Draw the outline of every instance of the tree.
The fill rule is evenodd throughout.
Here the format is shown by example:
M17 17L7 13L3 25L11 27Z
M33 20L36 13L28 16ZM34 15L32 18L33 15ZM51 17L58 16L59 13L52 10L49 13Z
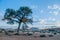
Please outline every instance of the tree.
M17 34L19 34L20 27L21 23L25 24L30 23L32 24L32 10L28 7L21 7L17 10L7 8L9 9L6 9L6 11L4 17L3 21L4 20L8 20L8 22L6 23L11 24L18 23L19 24L17 30Z

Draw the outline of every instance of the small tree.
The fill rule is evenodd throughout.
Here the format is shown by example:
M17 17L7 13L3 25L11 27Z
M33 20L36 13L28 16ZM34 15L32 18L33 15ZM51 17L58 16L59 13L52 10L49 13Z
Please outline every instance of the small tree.
M25 24L30 23L32 24L32 16L31 18L32 13L31 9L28 7L21 7L16 11L13 9L8 9L10 8L6 9L6 11L4 17L3 21L4 20L5 20L9 21L6 23L11 24L18 23L19 24L17 30L17 34L19 34L20 27L21 23Z

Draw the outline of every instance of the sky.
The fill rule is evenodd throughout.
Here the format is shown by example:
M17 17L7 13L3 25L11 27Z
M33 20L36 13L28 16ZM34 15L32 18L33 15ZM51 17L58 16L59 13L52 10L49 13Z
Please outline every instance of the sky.
M30 25L29 23L29 27L35 27L44 29L47 28L54 28L51 26L53 26L57 27L55 26L60 27L59 23L60 25L60 0L0 0L0 22L0 26L17 26L18 24L11 25L7 24L6 23L6 22L1 20L1 18L2 20L6 9L9 8L17 10L20 8L18 7L25 6L30 7L32 9L33 15L32 13L34 23L32 24L34 25ZM18 27L14 27L12 28L16 28ZM8 27L3 27L6 28ZM36 21L38 22L35 22Z

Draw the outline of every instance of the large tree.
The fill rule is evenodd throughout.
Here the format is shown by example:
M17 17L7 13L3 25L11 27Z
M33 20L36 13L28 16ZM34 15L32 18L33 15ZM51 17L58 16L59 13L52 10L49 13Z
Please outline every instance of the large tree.
M19 24L17 30L17 34L19 34L19 32L21 24L22 23L26 25L27 23L31 23L32 25L32 10L28 7L21 7L17 10L11 9L10 8L6 9L5 16L4 14L4 19L2 20L7 20L8 22L6 23L11 24L18 23Z

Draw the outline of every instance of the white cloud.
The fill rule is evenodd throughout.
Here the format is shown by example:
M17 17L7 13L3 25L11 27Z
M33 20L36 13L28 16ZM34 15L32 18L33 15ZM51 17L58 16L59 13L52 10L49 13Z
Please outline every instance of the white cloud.
M53 5L53 9L58 9L60 7L57 5Z
M48 5L48 9L51 9L53 7L49 6Z
M48 19L40 19L40 21L33 24L34 25L29 25L30 29L32 27L36 27L42 29L52 28L56 28L60 27L60 21L56 21L57 20L54 18L49 18L50 21L51 20L55 21L55 22L49 22L45 21L48 20Z
M48 9L50 9L49 13L54 14L56 16L59 14L60 10L60 5L53 4L55 5L48 6Z
M31 5L30 8L33 9L38 9L38 6L36 5Z
M60 28L60 20L59 20L55 22L55 26Z
M40 19L40 20L34 23L32 27L38 27L36 28L44 29L46 27L44 25L46 21L44 20L46 19Z
M49 17L47 20L56 21L56 18Z
M40 21L40 25L41 24L45 23L45 19L41 19Z
M50 20L55 21L57 19L53 18L48 18L50 19L39 19L41 20L32 26L34 26L39 28L42 29L53 28L51 27L56 25L54 24L56 23L51 22L47 22L47 20ZM56 27L52 27L54 28Z
M54 19L53 17L52 21L56 21L55 17Z
M57 11L55 11L53 12L56 17L59 13L58 11Z
M60 6L56 4L50 6L48 6L48 9L58 9L59 11L60 7Z
M18 26L18 24L12 24L14 25L8 24L6 23L8 22L0 20L0 28L17 28Z
M49 13L55 15L56 17L59 13L59 11L54 11L56 10L52 11L49 11Z

